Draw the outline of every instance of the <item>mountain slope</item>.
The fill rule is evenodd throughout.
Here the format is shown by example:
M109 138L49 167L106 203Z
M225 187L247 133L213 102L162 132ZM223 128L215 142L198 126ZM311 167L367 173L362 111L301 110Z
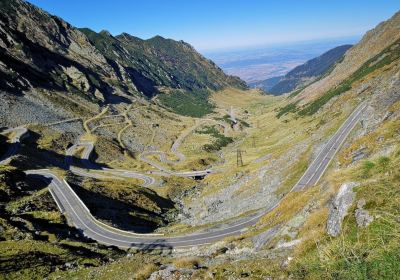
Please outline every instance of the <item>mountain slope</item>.
M276 77L260 82L257 86L262 88L272 94L278 95L292 91L299 87L309 84L313 81L322 76L338 61L342 58L344 54L352 45L343 45L334 48L326 52L320 56L310 60L303 64L296 67L292 70L282 77ZM270 85L272 81L272 86Z
M115 63L124 79L131 79L139 90L143 92L146 96L151 96L157 93L157 87L167 87L187 90L189 91L208 88L213 90L220 89L226 86L244 87L244 83L237 78L230 76L226 76L213 62L206 59L195 51L193 47L182 41L179 42L159 36L154 37L148 40L143 40L125 33L114 37L108 32L104 31L98 33L86 28L81 30L101 53L108 59Z
M123 97L134 95L152 97L164 89L182 89L190 93L197 89L206 89L217 90L228 86L244 88L246 83L237 78L225 75L216 65L199 54L188 43L174 41L157 36L149 40L142 40L124 33L116 37L104 31L97 34L87 29L77 29L61 19L46 12L22 0L13 0L0 2L0 90L20 94L31 89L74 93L91 103L98 104L126 101Z
M114 37L105 31L98 33L85 29L81 32L23 2L0 2L1 20L0 31L2 86L10 90L0 93L0 126L13 125L34 112L43 116L55 114L64 119L72 113L86 114L84 119L76 123L76 132L66 125L49 125L47 120L39 119L37 125L28 125L30 135L22 143L10 166L0 167L0 246L1 250L0 275L8 279L56 278L65 279L154 279L162 278L263 279L395 279L399 274L400 250L399 202L400 198L400 25L396 17L377 28L363 45L357 46L347 63L355 68L338 81L336 68L297 95L277 97L261 94L257 91L224 90L211 94L216 113L201 120L175 115L146 100L142 100L140 91L151 96L160 92L153 100L168 98L171 106L179 105L186 110L198 109L196 97L207 100L207 89L234 84L183 44L158 37L142 40L126 34ZM109 225L127 229L137 226L158 227L159 233L189 236L199 230L207 234L209 227L218 228L227 220L233 228L260 209L271 209L257 224L238 232L237 238L225 238L217 243L180 251L151 244L143 250L122 251L115 247L100 245L87 238L64 218L48 190L47 183L27 178L21 170L49 168L68 181L93 214ZM65 151L80 141L93 141L95 149L90 160L100 167L126 169L154 177L158 181L151 190L142 188L136 179L90 178L65 171ZM327 167L318 184L292 193L292 188L312 161L329 146L329 139L361 102L367 107L336 155L323 161L317 168ZM150 157L165 168L175 171L197 170L209 166L218 171L201 180L160 175L139 156L145 150L161 155ZM336 198L344 186L354 186L354 194L342 200L350 207L344 211ZM230 139L234 142L216 151L205 149ZM341 234L337 237L329 236L326 229L332 223ZM7 3L22 3L17 16ZM319 95L308 92L316 83L321 87ZM346 217L333 223L328 220L347 212ZM137 100L134 104L124 104L134 94ZM162 76L177 70L178 78ZM4 20L10 18L18 18L18 24ZM359 222L360 214L372 218ZM280 118L275 117L279 110L285 108ZM76 150L75 156L81 157L84 151ZM98 110L104 103L116 103ZM230 117L239 120L236 125ZM198 74L200 79L190 80Z
M385 56L384 51L400 39L400 12L397 12L393 17L381 23L373 29L367 32L363 37L361 41L346 52L343 60L339 63L337 65L329 75L312 84L300 92L296 99L297 100L301 100L300 103L305 104L322 96L331 89L338 85L355 72L371 59L380 54ZM376 60L381 60L382 58L377 57Z

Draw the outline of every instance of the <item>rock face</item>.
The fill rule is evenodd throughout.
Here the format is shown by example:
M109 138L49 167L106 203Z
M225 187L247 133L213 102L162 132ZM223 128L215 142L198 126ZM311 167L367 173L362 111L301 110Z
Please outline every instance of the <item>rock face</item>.
M280 228L280 224L269 229L268 230L257 235L252 238L253 244L255 249L257 250L259 249L269 242L275 235L279 230Z
M213 63L202 56L191 46L184 42L167 39L157 36L148 40L142 40L125 33L115 37L105 31L97 33L88 29L77 29L61 19L51 15L23 0L1 1L0 8L0 90L20 94L25 91L34 88L43 88L49 90L76 92L82 94L94 102L103 103L102 97L107 101L111 101L113 94L123 92L129 95L136 94L144 94L150 97L158 93L160 88L182 89L192 93L197 89L220 89L227 86L246 88L245 83L238 78L225 75L222 70Z
M338 193L331 203L329 215L327 223L327 233L332 236L335 237L339 235L344 217L348 214L348 210L354 200L355 194L353 191L353 187L357 184L353 183L344 183L340 188Z
M156 272L152 273L148 279L150 280L167 279L165 280L172 279L176 279L178 280L191 279L192 274L196 271L193 269L175 268L175 267L171 265L172 266L167 266Z
M369 213L367 210L363 209L366 203L365 199L360 199L357 204L357 208L355 212L356 221L359 228L360 227L361 228L366 227L372 222L374 218Z

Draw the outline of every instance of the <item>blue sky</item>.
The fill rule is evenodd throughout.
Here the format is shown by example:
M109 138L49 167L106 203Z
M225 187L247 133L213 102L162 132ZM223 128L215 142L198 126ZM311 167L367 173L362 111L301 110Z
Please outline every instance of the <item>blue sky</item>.
M382 21L392 16L400 7L400 2L396 0L337 0L333 1L299 0L195 0L113 0L109 1L101 0L28 0L32 3L51 13L59 16L77 27L88 27L96 31L106 29L115 35L125 32L146 39L157 35L178 40L183 40L190 43L201 51L220 49L230 49L309 40L344 37L361 35Z

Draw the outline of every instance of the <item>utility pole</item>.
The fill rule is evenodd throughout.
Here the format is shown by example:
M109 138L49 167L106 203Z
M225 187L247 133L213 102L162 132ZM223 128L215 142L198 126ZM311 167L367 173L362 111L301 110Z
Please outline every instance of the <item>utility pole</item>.
M255 136L254 135L250 138L252 138L252 147L255 148Z
M241 166L239 167L243 166L242 153L246 152L239 149L237 149L237 167Z

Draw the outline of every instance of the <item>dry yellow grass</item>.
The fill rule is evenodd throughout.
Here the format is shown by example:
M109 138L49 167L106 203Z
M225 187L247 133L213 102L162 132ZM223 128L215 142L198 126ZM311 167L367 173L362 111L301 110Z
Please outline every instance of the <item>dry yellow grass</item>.
M191 256L193 257L185 257L177 259L174 259L172 263L176 268L184 268L191 269L196 268L200 266L201 260L199 257Z
M268 227L272 227L281 223L287 222L293 217L312 199L318 195L319 191L319 187L313 187L302 191L290 193L282 200L278 207L277 207L272 211L263 216L258 223L259 226L268 225Z
M98 141L97 140L97 136L93 134L88 133L84 133L86 134L83 134L80 138L81 141L94 142Z
M249 90L241 90L232 88L228 88L221 91L218 91L212 94L211 99L219 108L226 109L230 109L231 106L242 108L255 104L268 101L271 98L268 96L262 95L260 91L255 89Z
M153 263L148 263L150 264L146 264L140 268L138 270L134 275L134 279L139 280L143 280L148 279L153 272L157 271L158 267Z

